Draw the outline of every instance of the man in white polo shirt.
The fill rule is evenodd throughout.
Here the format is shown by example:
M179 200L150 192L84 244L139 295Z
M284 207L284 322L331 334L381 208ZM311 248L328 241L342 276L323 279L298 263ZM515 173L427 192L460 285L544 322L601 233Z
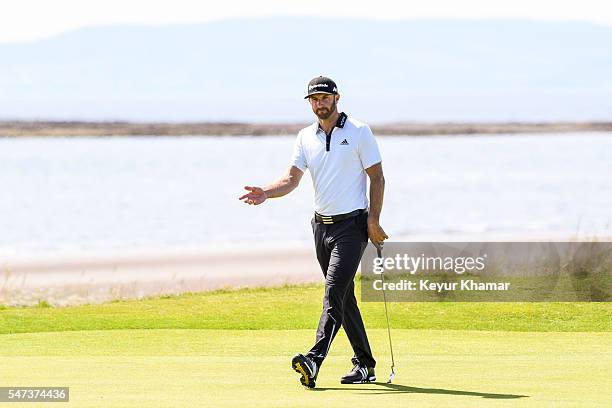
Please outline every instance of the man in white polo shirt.
M298 354L292 360L292 368L301 375L300 381L305 386L314 388L320 367L339 328L343 326L354 352L352 370L340 379L342 383L361 383L375 381L375 363L354 293L354 277L369 238L376 245L380 245L388 237L379 224L384 192L384 180L379 149L370 128L365 124L338 112L337 105L340 98L335 81L320 75L309 82L306 96L318 120L298 133L289 169L280 179L265 187L244 186L249 192L238 198L248 204L259 205L269 198L284 196L296 188L305 170L310 170L315 192L315 214L312 221L317 257L325 277L325 292L322 312L317 331L315 344L306 355ZM367 178L370 178L369 205L368 209Z

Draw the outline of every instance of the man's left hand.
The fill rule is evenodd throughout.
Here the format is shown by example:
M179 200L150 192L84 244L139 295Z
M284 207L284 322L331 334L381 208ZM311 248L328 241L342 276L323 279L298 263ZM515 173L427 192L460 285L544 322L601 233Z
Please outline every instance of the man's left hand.
M380 225L378 220L372 218L368 218L368 235L370 239L374 245L378 246L383 243L385 239L388 239L388 236Z

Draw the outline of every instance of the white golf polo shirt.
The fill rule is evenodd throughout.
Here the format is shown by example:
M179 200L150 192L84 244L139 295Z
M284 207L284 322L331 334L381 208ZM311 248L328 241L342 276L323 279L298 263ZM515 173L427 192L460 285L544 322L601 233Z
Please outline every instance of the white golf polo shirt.
M315 211L322 215L337 215L368 207L366 169L382 161L376 140L368 125L351 118L350 119L343 111L331 133L331 138L327 147L327 136L317 122L301 130L297 136L291 161L291 165L303 171L309 169L312 178L315 194Z

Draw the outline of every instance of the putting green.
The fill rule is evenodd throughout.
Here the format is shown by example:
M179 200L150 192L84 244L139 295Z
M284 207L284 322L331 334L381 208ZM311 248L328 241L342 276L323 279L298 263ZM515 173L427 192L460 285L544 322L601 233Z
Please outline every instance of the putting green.
M350 368L350 347L344 333L340 332L321 371L315 390L308 390L299 385L298 375L289 368L293 353L305 351L313 342L314 330L264 330L144 329L139 330L100 330L6 334L0 335L1 386L70 386L70 402L52 405L78 407L237 407L241 406L258 407L290 406L301 407L389 407L402 406L425 407L519 406L532 407L595 407L612 406L612 333L468 331L438 330L394 330L393 335L397 376L393 385L384 384L388 377L390 362L385 329L369 330L370 339L378 361L377 374L381 383L362 385L340 385L338 378ZM0 403L0 406L14 407L12 403Z

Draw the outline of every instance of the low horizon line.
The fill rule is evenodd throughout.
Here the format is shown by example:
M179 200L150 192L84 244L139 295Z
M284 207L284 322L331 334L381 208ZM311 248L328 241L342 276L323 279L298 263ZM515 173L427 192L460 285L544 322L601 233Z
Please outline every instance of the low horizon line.
M315 122L265 123L217 121L195 122L150 122L121 121L19 120L0 120L0 137L39 136L184 136L192 135L213 136L231 136L250 135L254 136L271 135L287 135L296 134L301 129ZM371 123L372 131L378 135L405 135L424 136L447 135L484 134L553 133L590 132L612 132L612 120L608 121L554 121L550 122L538 121L472 122L451 122L447 121L429 122L409 122Z

